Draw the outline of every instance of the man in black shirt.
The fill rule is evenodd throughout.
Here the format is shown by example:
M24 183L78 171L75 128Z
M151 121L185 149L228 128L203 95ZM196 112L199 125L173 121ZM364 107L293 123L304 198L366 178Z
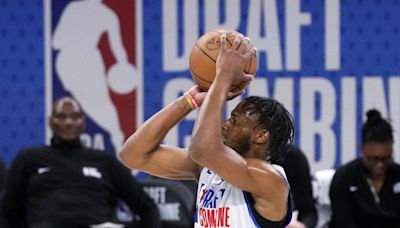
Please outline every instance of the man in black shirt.
M381 118L380 113L376 110L371 110L367 112L368 120L363 126L362 133L361 157L350 162L341 167L336 171L331 184L330 195L332 210L332 219L329 227L335 228L351 228L355 227L366 228L400 228L400 165L396 164L392 161L393 143L392 127L387 121Z
M125 202L134 213L140 216L141 220L139 227L160 227L159 213L155 204L142 189L142 185L134 180L129 170L124 167L118 160L104 152L83 147L79 139L85 124L83 112L77 102L69 97L64 97L56 102L49 120L53 135L50 146L45 146L37 148L29 148L22 150L14 160L9 172L4 199L4 213L10 227L14 228L21 227L88 227L109 222L118 223L115 213L118 200Z

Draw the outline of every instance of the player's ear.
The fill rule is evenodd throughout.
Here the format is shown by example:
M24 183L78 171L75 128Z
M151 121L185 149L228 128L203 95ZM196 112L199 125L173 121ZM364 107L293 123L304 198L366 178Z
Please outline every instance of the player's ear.
M256 143L261 144L268 142L270 139L270 132L266 129L261 129L257 131L255 137L255 141Z

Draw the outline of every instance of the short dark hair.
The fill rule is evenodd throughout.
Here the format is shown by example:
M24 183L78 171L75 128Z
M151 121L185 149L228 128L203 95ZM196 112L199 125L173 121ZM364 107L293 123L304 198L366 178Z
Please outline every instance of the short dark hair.
M294 125L292 116L281 103L274 99L270 98L264 98L256 96L250 96L245 99L245 102L255 105L255 110L260 113L260 117L258 120L258 125L266 129L270 132L271 138L269 144L269 158L270 162L274 163L278 163L282 162L286 153L292 148L294 131Z
M362 128L362 144L365 144L371 142L385 143L386 142L393 142L393 132L391 124L386 120L382 118L380 113L379 111L375 109L371 109L366 113L367 117L367 119Z

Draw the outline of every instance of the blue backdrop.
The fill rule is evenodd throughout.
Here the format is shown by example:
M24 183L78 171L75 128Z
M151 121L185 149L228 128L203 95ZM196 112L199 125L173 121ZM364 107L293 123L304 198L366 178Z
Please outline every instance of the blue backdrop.
M296 143L305 151L313 171L337 166L358 156L359 132L366 110L377 107L385 117L390 118L395 130L395 159L400 160L400 56L400 0L394 0L248 0L167 0L120 1L133 6L129 14L134 15L134 21L127 17L108 1L103 1L115 14L121 23L128 21L120 33L125 38L132 28L135 46L129 51L129 40L124 43L128 53L134 53L129 60L137 68L139 81L133 99L122 100L122 95L110 93L117 110L119 122L122 127L127 120L122 115L121 106L128 106L133 102L132 111L135 115L134 128L192 85L188 64L190 49L198 37L217 28L230 28L246 34L258 49L258 69L255 82L250 85L245 96L258 95L274 97L282 101L294 116L296 124ZM50 43L61 16L70 1L20 0L0 0L0 78L1 108L0 153L9 164L22 147L44 144L48 139L49 133L46 127L47 114L53 100L64 94L76 94L67 89L59 79L55 62L57 53ZM92 145L112 151L118 147L110 141L111 129L90 117L86 140ZM166 143L182 146L186 146L196 114L191 114L165 139ZM100 39L99 49L102 53L105 69L112 65L101 42L109 42ZM227 113L237 103L238 99L227 106ZM125 138L132 129L123 129ZM72 41L75 36L72 32L69 37ZM103 104L98 100L100 111ZM51 53L46 60L46 52Z

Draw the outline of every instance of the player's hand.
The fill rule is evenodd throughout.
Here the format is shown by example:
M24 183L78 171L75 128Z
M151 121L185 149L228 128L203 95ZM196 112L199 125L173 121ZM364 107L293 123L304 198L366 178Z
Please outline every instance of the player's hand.
M188 94L192 96L195 100L198 106L201 107L201 105L203 102L206 96L207 92L201 90L199 86L195 85L187 91Z
M225 83L229 83L235 85L239 85L242 81L246 80L247 75L243 73L246 65L249 61L256 53L256 48L251 45L249 37L245 37L241 34L235 38L231 48L228 47L226 39L226 34L224 33L220 36L220 40L221 44L220 47L220 51L217 59L216 68L217 75L216 80L224 80Z
M245 92L245 90L254 78L254 76L250 74L244 74L243 78L243 82L242 80L241 85L242 85L240 90L232 91L228 92L227 96L227 100L231 100L241 95Z

